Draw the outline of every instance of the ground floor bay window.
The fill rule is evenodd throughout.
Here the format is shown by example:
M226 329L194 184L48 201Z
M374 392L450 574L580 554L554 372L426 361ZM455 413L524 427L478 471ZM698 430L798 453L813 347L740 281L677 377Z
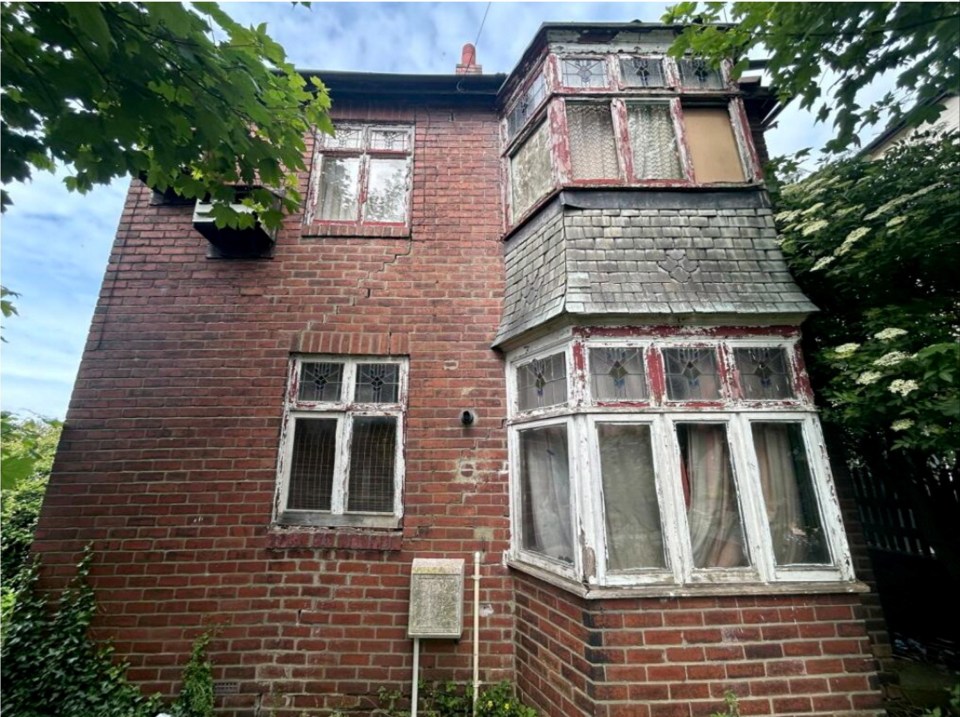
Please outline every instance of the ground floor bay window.
M684 586L694 590L731 583L778 584L853 581L849 556L818 424L803 372L795 337L779 335L651 338L621 333L615 337L577 332L513 353L509 365L511 393L511 457L514 563L595 587Z

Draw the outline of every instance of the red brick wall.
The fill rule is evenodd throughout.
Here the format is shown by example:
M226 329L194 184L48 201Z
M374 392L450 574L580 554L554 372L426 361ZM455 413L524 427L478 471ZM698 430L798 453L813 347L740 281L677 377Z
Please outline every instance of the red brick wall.
M94 580L102 610L99 636L112 638L145 690L172 693L194 636L217 625L211 648L216 680L239 682L240 695L217 698L226 715L300 715L302 710L373 703L362 697L386 688L409 690L413 644L406 637L410 566L413 556L465 557L471 573L473 550L483 551L482 600L493 612L481 619L483 680L512 678L512 589L501 558L508 539L502 359L490 349L503 297L496 121L492 111L423 106L417 109L340 111L345 117L416 122L411 239L300 237L300 217L288 218L270 260L222 261L205 259L207 243L191 226L192 207L149 206L150 192L136 181L130 190L68 414L64 436L36 539L50 586L71 573L81 547L92 540L96 553ZM290 351L409 355L410 385L406 433L405 514L402 533L359 534L351 531L277 531L270 526L286 376ZM468 579L464 640L424 642L421 662L425 678L469 680L473 593ZM467 429L457 420L463 408L476 408L480 420Z
M856 595L830 595L657 598L586 601L533 578L517 574L515 581L517 612L517 680L526 699L551 717L702 717L723 710L724 693L729 690L737 696L742 715L877 715L879 704L874 663Z

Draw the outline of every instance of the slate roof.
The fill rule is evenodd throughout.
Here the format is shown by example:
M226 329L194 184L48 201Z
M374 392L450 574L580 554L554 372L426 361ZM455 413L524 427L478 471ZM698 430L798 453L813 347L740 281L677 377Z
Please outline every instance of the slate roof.
M564 316L622 317L647 322L670 317L746 316L796 324L816 308L793 282L780 250L767 195L763 191L707 192L653 191L565 191L561 193L507 241L505 305L495 345L499 345L549 321Z

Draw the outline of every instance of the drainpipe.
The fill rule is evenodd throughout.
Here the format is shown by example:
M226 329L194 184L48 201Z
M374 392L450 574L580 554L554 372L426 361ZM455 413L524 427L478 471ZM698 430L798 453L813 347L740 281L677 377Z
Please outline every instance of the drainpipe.
M479 599L480 587L480 561L481 553L478 551L474 553L474 573L473 577L474 585L473 626L473 714L476 714L479 695L479 609L480 603Z

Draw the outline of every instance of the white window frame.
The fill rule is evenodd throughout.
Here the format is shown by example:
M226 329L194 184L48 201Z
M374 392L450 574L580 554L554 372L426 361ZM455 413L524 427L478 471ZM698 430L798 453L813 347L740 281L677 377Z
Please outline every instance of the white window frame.
M333 145L334 139L318 131L315 136L316 146L311 174L309 207L306 218L307 223L340 226L375 227L405 227L410 225L412 197L412 177L414 146L414 126L409 124L346 122L337 124L337 130L361 131L360 147L352 148ZM407 164L406 188L403 220L396 222L373 221L365 219L365 208L368 197L371 159L405 159ZM359 159L359 171L357 183L357 215L352 219L344 220L320 218L321 185L324 156ZM372 131L400 132L407 134L406 149L400 150L380 149L371 147L370 135Z
M296 355L291 357L277 470L277 484L273 517L277 524L334 527L343 526L397 529L403 514L404 456L404 437L409 365L406 358L374 356ZM353 419L367 416L396 418L393 507L391 512L347 511ZM331 504L329 511L291 509L287 506L297 420L333 418L337 421ZM398 367L398 388L397 401L393 403L367 403L354 401L358 367L365 364L390 364ZM338 363L343 365L340 401L305 401L298 398L303 364L316 362Z
M515 468L511 482L512 560L582 585L599 588L626 589L630 588L705 590L724 586L854 582L852 563L817 415L809 393L803 389L802 367L794 360L798 338L772 335L728 338L703 336L584 338L568 330L513 352L507 360L510 465ZM606 518L597 429L603 423L649 425L666 567L612 571L607 568ZM679 423L717 423L724 424L750 565L740 568L694 568L680 474L680 455L675 426ZM797 423L801 428L812 484L830 563L776 566L751 428L756 423ZM574 547L574 566L558 566L556 561L520 548L519 431L537 426L565 424L568 430L572 522L581 537ZM716 352L721 383L721 398L692 408L689 401L667 400L662 348L711 347ZM596 401L592 395L590 349L606 347L642 348L649 398L623 402ZM786 399L743 399L733 349L755 347L784 349L794 397ZM517 401L517 369L530 361L562 352L567 362L568 404L520 412ZM582 371L576 368L574 356L581 356Z

